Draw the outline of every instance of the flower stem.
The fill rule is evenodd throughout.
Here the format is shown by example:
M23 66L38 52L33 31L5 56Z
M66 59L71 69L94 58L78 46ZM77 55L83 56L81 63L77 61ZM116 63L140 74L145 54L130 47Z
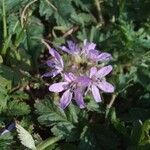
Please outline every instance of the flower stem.
M43 150L49 146L61 140L62 138L62 136L58 136L60 137L55 137L49 138L42 142L38 145L36 146L36 150Z
M100 0L95 0L95 4L97 9L99 20L99 22L102 26L104 24L104 20L102 14L100 3L101 3Z
M107 107L109 110L112 106L117 96L117 93L116 93L112 95L112 98L110 102L107 106Z

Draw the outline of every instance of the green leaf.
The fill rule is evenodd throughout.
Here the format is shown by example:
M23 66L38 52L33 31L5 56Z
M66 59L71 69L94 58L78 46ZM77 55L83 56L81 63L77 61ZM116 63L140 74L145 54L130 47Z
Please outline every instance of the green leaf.
M92 15L84 13L81 13L77 14L75 13L71 15L71 17L72 21L76 23L77 24L84 26L85 24L86 26L93 23L91 22L94 22L94 17Z
M18 136L21 142L24 146L33 150L36 149L34 140L31 134L21 126L18 124L16 124L16 128L18 133Z
M11 64L14 64L15 69L19 70L20 68L25 71L27 71L31 70L31 56L27 53L28 52L23 49L18 49L18 51L14 51L10 52L10 59L9 60Z
M56 124L60 122L66 122L67 120L67 118L64 112L56 106L53 104L51 100L46 100L42 103L40 102L39 104L38 101L35 105L36 109L36 111L39 115L40 113L40 117L38 117L38 120L39 122L48 126L51 126Z
M53 6L50 1L46 0L40 0L39 12L41 16L45 16L46 20L50 19L49 18L53 13L53 11L57 11L53 8Z
M59 108L60 107L55 106L51 100L45 100L44 102L36 103L35 107L36 107L37 110L36 111L41 115L38 117L38 121L42 124L46 125L47 126L52 126L51 130L55 136L64 136L62 137L69 141L75 141L78 135L78 131L77 131L75 126L72 121L78 121L75 119L77 119L76 117L72 118L74 116L70 117L66 117L68 116L64 113L64 111ZM72 113L71 112L70 116L73 115ZM70 110L72 111L74 110Z
M142 131L141 129L142 125L142 122L141 121L137 121L133 123L133 128L131 134L131 140L133 145L138 145L139 143Z
M67 118L73 123L78 123L78 115L80 110L79 110L78 106L76 106L71 103L68 108L68 111L66 111Z
M7 90L3 87L0 86L0 112L6 109L7 107L7 102L9 98L9 96L7 94Z
M150 137L149 133L150 129L150 119L146 120L143 124L142 128L142 132L139 143L142 145L146 144L144 145L149 144L150 144Z
M10 0L5 0L6 9L8 14L14 13L18 11L20 8L20 6L24 7L27 3L31 1L32 0L12 0L14 1ZM0 1L0 14L2 14L2 1Z
M3 150L7 150L5 149L10 150L12 149L10 147L13 141L13 136L10 136L12 135L8 133L4 135L1 135L0 138L0 149Z
M10 116L21 116L26 115L30 113L30 108L27 104L23 102L19 102L15 100L8 102L7 106L7 110L4 112L7 112L7 115Z
M8 88L9 89L10 89L12 85L17 85L20 81L20 73L19 75L18 71L15 71L9 67L4 65L0 65L0 75L1 77L0 82L3 82L3 84L0 84Z
M0 64L4 63L3 62L3 59L1 55L0 56Z
M96 148L96 140L92 132L89 127L85 126L83 129L82 133L81 134L79 147L77 147L81 150L85 150L83 149L90 150L95 150Z
M26 28L26 45L27 53L31 56L32 64L33 68L36 69L38 64L37 65L37 60L40 54L44 47L42 43L41 44L41 39L43 39L43 35L44 29L43 25L39 19L35 17L32 16L30 19L28 24Z

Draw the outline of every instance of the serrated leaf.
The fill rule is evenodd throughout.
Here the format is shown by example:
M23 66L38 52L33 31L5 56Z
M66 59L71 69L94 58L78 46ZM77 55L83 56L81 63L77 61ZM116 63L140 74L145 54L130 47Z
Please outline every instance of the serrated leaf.
M78 148L80 149L78 150L84 150L82 149L91 150L95 150L96 148L96 140L92 132L93 131L89 131L91 130L86 126L83 128L83 130L80 137L80 143Z
M50 19L48 18L54 13L52 12L56 10L53 10L53 9L50 2L47 0L40 0L39 12L41 16L45 16L46 20Z
M70 141L76 141L78 139L79 135L78 131L73 124L72 124L68 122L59 122L61 123L57 123L51 130L54 135L60 137L58 136L62 136L65 140L69 142Z
M16 124L16 128L18 133L18 136L21 142L24 146L33 150L36 149L34 140L31 134L20 125L18 124Z
M11 150L10 145L11 145L13 141L13 137L10 133L6 133L8 134L0 135L0 149L3 150L7 150L5 149L10 150Z
M7 115L10 116L21 116L26 115L30 113L30 108L27 104L23 102L19 102L15 100L8 102L7 106L7 110L5 111L7 111Z
M37 60L39 56L41 51L42 51L44 47L41 41L41 39L43 39L44 26L43 25L39 19L35 17L32 16L30 20L29 21L28 25L26 27L26 39L25 43L27 44L23 45L26 47L27 51L27 53L31 56L32 64L32 65L34 69L37 68Z
M9 100L9 96L7 94L7 90L3 87L0 85L0 112L6 109L8 98Z
M68 141L75 141L78 136L78 131L74 124L72 123L77 121L77 116L67 117L67 116L64 111L59 108L56 106L55 106L51 100L46 100L43 102L37 103L35 106L37 110L37 112L41 115L38 117L38 121L42 124L46 125L47 126L52 126L51 130L55 136L62 136ZM73 111L70 115L70 116L73 115L74 112Z
M3 65L0 65L0 70L1 82L3 77L4 82L3 80L3 82L4 83L0 84L8 88L9 89L10 89L12 85L17 85L20 81L20 74L16 71L15 71L11 68L7 66Z
M5 0L5 6L8 13L9 14L11 14L13 11L13 13L17 12L20 8L20 6L24 7L27 3L31 1L32 0L12 0L14 1L10 0ZM0 15L2 12L2 0L0 2Z

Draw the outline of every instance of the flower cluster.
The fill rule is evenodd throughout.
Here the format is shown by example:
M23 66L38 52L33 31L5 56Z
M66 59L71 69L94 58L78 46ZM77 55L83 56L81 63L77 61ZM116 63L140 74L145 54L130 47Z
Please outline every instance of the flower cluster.
M106 81L105 77L112 71L112 66L110 65L105 66L106 62L107 62L112 59L111 55L109 53L103 52L96 50L96 44L87 42L87 40L84 40L83 44L80 46L71 41L67 41L67 46L62 46L58 48L65 54L62 56L54 49L49 49L49 54L50 52L51 58L47 61L47 65L51 68L50 72L44 74L43 76L48 77L54 77L58 75L59 73L61 76L61 82L55 83L49 86L49 91L53 92L58 93L62 92L62 95L60 99L60 106L63 110L64 109L70 104L71 100L75 100L78 105L81 109L85 107L84 98L86 95L91 93L96 102L101 102L102 100L101 95L100 93L104 92L109 93L113 93L114 91L114 86Z

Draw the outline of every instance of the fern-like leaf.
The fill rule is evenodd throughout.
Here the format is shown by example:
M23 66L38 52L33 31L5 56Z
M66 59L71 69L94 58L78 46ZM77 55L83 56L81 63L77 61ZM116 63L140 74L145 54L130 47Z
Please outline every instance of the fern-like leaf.
M24 146L33 150L35 150L36 149L34 140L30 133L21 126L18 124L16 124L16 128L18 133L18 136L21 142Z

